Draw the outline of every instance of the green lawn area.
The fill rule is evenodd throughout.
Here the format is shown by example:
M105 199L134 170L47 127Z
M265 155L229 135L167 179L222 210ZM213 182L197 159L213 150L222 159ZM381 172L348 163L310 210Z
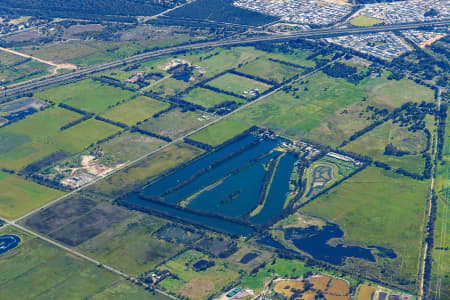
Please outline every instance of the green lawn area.
M276 258L275 263L268 263L255 274L253 274L247 277L241 282L240 287L253 289L255 292L259 292L263 289L265 281L273 278L276 273L276 277L288 277L301 276L307 272L314 271L314 268L305 266L305 263L297 260L292 260L280 258Z
M200 105L206 108L209 108L222 103L226 101L233 101L237 103L242 103L246 102L243 99L228 95L220 93L215 92L211 90L203 88L196 88L192 90L187 94L183 98L184 100L192 103Z
M297 74L299 74L304 70L286 65L271 61L263 57L245 64L237 71L248 74L268 80L274 81L280 83L292 77Z
M362 15L359 16L351 20L350 21L351 24L357 26L363 26L363 27L376 25L377 24L384 23L384 20L366 16Z
M404 151L415 151L418 153L425 149L427 141L424 131L419 131L415 133L407 131L407 129L388 122L379 126L355 140L346 145L343 149L347 151L358 153L369 156L378 161L384 162L395 168L402 168L408 171L420 174L423 172L425 165L425 160L421 154L398 156L388 155L384 155L385 148L387 144L391 143L396 147L401 149ZM405 143L401 141L405 139Z
M231 268L231 265L225 263L218 259L215 260L215 265L203 271L196 272L191 266L201 259L212 260L208 256L195 250L188 250L167 262L159 268L163 270L166 269L177 275L179 279L168 278L161 282L159 285L170 291L190 298L191 299L206 299L210 295L215 293L235 280L239 278L239 273Z
M43 186L37 184L33 182L27 181L17 176L1 172L0 173L0 189L2 192L0 196L0 216L11 220L20 216L33 209L37 208L63 194L62 192Z
M135 94L129 91L102 83L96 82L90 79L87 79L82 81L54 88L35 94L38 98L51 100L57 103L64 103L71 106L94 113L101 113L108 109L108 107L124 100L127 100Z
M252 126L242 122L238 122L230 118L226 118L200 131L189 137L194 140L214 146L219 145L233 137L239 134Z
M161 173L168 170L201 154L203 150L184 143L180 143L174 144L150 156L136 164L102 180L86 189L94 192L111 196L114 198L131 191L138 186L141 186L146 183L155 178Z
M372 167L368 167L330 191L316 199L304 207L301 211L317 216L325 218L330 221L338 224L344 232L344 243L366 246L371 245L379 246L393 249L399 257L394 260L396 271L403 278L415 280L418 269L418 263L421 247L425 205L429 185L429 181L419 181L387 171Z
M115 165L136 159L145 154L150 153L166 143L166 142L152 137L135 132L126 132L98 146L103 150L104 154L99 161L107 165Z
M108 119L115 121L124 123L129 126L133 126L138 122L152 117L155 114L169 107L171 105L165 102L159 101L145 96L141 96L137 98L115 107L110 110L106 111L102 116Z
M139 127L143 129L163 136L167 136L173 139L177 138L186 134L210 122L215 118L210 115L207 115L206 118L202 117L203 113L198 111L193 112L191 111L182 112L180 108L177 108L163 114L157 118L151 119L145 122L141 125Z
M247 97L251 97L244 93L251 90L258 90L260 94L271 87L271 86L248 78L229 73L227 73L207 83L210 86L215 87L225 91L231 92L238 95L243 95Z
M130 293L130 295L145 295L143 289L136 286L132 290L130 285L126 283L124 279L113 273L109 272L64 251L44 241L21 231L9 227L0 231L0 234L15 234L21 238L20 244L14 249L0 255L0 267L2 271L0 275L0 285L3 299L86 299L111 289L114 291L116 286L128 287L121 289L122 299L130 299L123 293ZM121 299L113 294L109 299Z
M167 222L163 220L150 216L137 215L107 230L101 234L83 244L79 247L82 252L96 258L96 259L130 274L137 276L152 269L157 265L182 250L183 246L156 239L158 238L152 234Z

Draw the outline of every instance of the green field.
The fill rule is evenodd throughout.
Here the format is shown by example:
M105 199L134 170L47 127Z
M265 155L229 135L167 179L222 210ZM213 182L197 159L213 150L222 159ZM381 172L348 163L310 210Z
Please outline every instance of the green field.
M7 168L18 170L33 162L43 158L57 151L63 151L72 154L79 152L93 143L118 131L120 128L94 119L90 119L64 131L58 129L55 133L55 125L59 125L56 121L48 120L42 120L44 125L43 129L51 127L53 131L38 131L39 127L32 127L41 123L30 118L23 121L4 128L5 132L0 132L0 136L9 141L9 148L0 158L0 165ZM41 136L32 136L26 130L31 127L30 132L37 131ZM49 136L43 136L45 133Z
M236 135L228 133L230 127L236 127L242 130L254 125L271 128L279 133L292 137L298 138L306 136L314 141L314 136L308 135L308 131L317 126L341 108L358 101L364 97L365 93L360 89L354 85L342 79L333 78L329 77L322 73L318 73L308 78L308 83L300 84L294 84L294 88L298 88L294 97L291 92L280 91L232 115L225 120L213 125L198 133L193 138L206 143L217 144L216 140L221 141L224 135L228 138ZM211 139L210 143L207 139Z
M2 292L2 298L7 299L84 299L98 295L102 299L104 292L110 290L111 294L107 299L129 299L127 293L134 297L145 296L146 291L136 286L132 287L117 275L100 268L89 262L84 261L26 233L10 228L1 229L0 234L14 234L19 236L22 240L18 247L0 255L0 266L2 270L0 274L0 285ZM123 287L114 292L119 286Z
M179 107L168 112L163 114L157 118L151 119L145 122L141 125L139 127L143 129L163 136L167 136L173 139L177 138L186 134L193 130L205 125L216 118L210 115L205 115L201 112L197 111L196 112L188 111L183 113Z
M187 94L183 98L184 100L192 103L200 105L206 108L209 108L222 103L226 101L233 101L237 103L244 103L245 101L243 99L221 93L217 93L211 90L203 88L196 88L192 90Z
M227 73L207 83L210 86L215 87L225 91L231 92L237 95L243 95L249 97L243 92L247 92L251 90L258 90L260 94L271 87L271 86L248 78L229 73Z
M362 15L359 16L351 20L350 21L351 24L357 26L363 26L363 27L376 25L377 24L384 23L384 21L380 19L375 18Z
M369 156L376 160L389 164L392 168L402 168L408 171L419 174L423 172L425 165L425 160L421 154L407 155L402 156L384 155L386 145L390 143L399 149L411 151L411 153L418 153L424 150L427 142L425 134L423 131L414 132L410 131L403 127L400 127L390 122L387 122L379 126L355 140L346 145L343 149L347 151L358 153Z
M115 107L103 114L102 116L108 119L118 122L124 123L128 125L128 126L132 126L141 121L150 118L155 114L171 106L168 103L155 100L145 96L141 96L137 98Z
M101 113L108 109L108 107L129 99L135 94L131 92L120 88L107 85L107 84L96 82L90 79L86 79L78 82L47 90L36 94L36 97L53 101L57 103L64 103L71 106L94 113Z
M299 74L304 70L301 69L271 61L263 57L245 64L241 67L237 71L248 74L268 80L273 81L280 83L292 77L297 74Z
M194 299L206 299L210 295L216 293L233 281L239 278L239 273L235 270L232 269L230 265L219 260L215 260L215 266L209 268L204 271L196 272L191 265L202 259L210 260L211 258L204 254L195 250L188 250L169 261L160 267L161 270L168 270L177 275L179 279L168 278L161 282L159 285L172 292Z
M89 187L88 190L108 196L110 196L115 199L120 195L130 192L134 188L143 184L158 176L161 173L168 170L201 154L203 151L193 146L183 143L174 144L150 156L136 164L117 173Z
M368 96L367 103L373 105L379 108L386 108L389 110L399 107L404 103L409 102L416 102L418 103L423 101L430 102L434 101L434 91L425 86L417 84L414 81L406 79L398 80L387 80L389 72L385 71L381 77L371 78L366 78L360 82L360 86L367 92Z
M172 78L167 78L153 86L148 90L154 93L167 96L168 95L172 96L182 92L183 91L191 85L187 82L183 81Z
M183 248L181 245L173 244L156 238L153 233L166 223L166 221L150 216L137 215L109 229L92 239L84 243L79 247L81 251L96 259L130 274L137 276L145 272L153 269L156 265L173 256Z
M0 165L7 168L18 169L35 160L37 160L57 150L57 147L41 142L52 138L60 132L60 127L81 117L79 114L60 108L52 108L32 115L21 121L0 129L0 159Z
M368 106L372 106L381 109L387 109L391 111L396 108L407 102L433 101L433 91L425 86L419 85L410 80L403 79L399 81L393 80L387 80L387 72L384 72L383 76L379 77L364 79L356 88L361 89L365 92L366 101L361 100L347 106L341 108L320 123L319 125L312 128L308 135L308 138L317 142L335 147L339 146L342 142L350 137L353 133L366 127L376 120L371 119L371 112L366 111ZM364 67L360 62L359 67Z
M316 199L302 209L302 211L316 216L325 218L330 221L338 224L344 232L344 243L353 244L364 246L374 245L393 249L399 257L391 263L392 269L388 272L393 272L404 278L414 280L418 270L418 262L421 248L425 206L428 189L429 181L417 181L391 172L376 168L368 167L330 191Z
M39 185L33 182L27 181L19 177L5 173L0 172L0 189L2 192L0 196L0 216L11 220L20 216L33 209L37 208L63 194L62 192Z
M242 122L237 122L230 118L226 118L212 125L207 127L199 132L194 134L190 138L210 145L215 146L219 145L233 137L239 134L245 130L251 127L251 125L248 125Z
M104 143L99 146L104 153L99 162L109 165L115 165L119 163L122 163L136 159L159 148L167 142L151 137L134 132L126 132Z
M264 288L264 283L276 276L280 278L283 277L288 277L301 276L307 272L314 271L314 268L305 266L305 263L300 261L277 258L274 263L270 263L263 267L258 272L247 277L241 282L240 286L243 288L248 288L252 289L256 292L260 292Z

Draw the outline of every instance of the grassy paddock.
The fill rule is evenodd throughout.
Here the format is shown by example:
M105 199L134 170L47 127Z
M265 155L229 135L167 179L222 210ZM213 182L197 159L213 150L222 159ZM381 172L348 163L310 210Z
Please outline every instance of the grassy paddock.
M14 234L19 236L22 241L16 248L9 251L0 256L0 264L2 271L0 275L0 285L2 289L2 298L9 299L80 299L89 298L126 281L117 275L97 267L93 264L65 252L58 248L19 230L10 227L1 230L0 234ZM130 289L122 291L132 295L137 293ZM140 290L141 296L144 290Z
M189 137L195 140L208 144L212 146L216 146L239 134L245 130L251 127L251 126L244 123L237 122L229 118L227 118L210 126Z
M229 73L227 73L209 82L208 81L208 85L239 95L244 95L245 97L244 91L259 89L259 93L264 93L263 92L271 87L270 85L244 77Z
M138 122L152 117L155 114L171 106L168 103L155 100L144 96L142 96L115 107L108 111L103 114L103 117L110 119L114 121L125 123L129 126L133 126Z
M280 83L303 71L301 69L271 61L265 58L260 58L242 66L238 71L244 73L259 77L268 80L274 81Z
M9 219L13 219L18 217L33 209L37 208L63 194L62 192L36 184L36 183L27 181L17 176L0 172L0 190L2 190L0 197L0 216Z
M207 89L201 88L192 89L188 94L184 96L184 100L196 104L200 105L206 108L210 108L211 107L222 103L226 101L234 101L237 103L244 103L245 101L239 98L215 92Z
M182 112L180 108L176 108L162 115L157 118L151 119L147 121L140 125L140 128L163 136L167 136L173 139L177 138L186 134L191 131L204 125L211 121L215 118L210 115L204 117L203 113L197 111L195 112L190 111Z
M57 103L64 103L80 109L95 113L101 113L108 109L109 106L130 98L135 93L123 89L96 82L90 79L86 79L78 82L47 90L36 94L38 98L51 100Z
M168 222L151 216L138 215L124 221L120 224L116 225L94 238L86 242L80 246L80 250L99 260L126 272L137 276L152 269L158 264L174 255L182 249L182 246L170 243L156 238L153 233Z
M417 181L391 172L376 168L368 167L330 191L316 199L302 209L303 211L329 220L338 224L345 233L344 242L363 246L374 245L393 249L398 255L396 261L400 263L400 267L397 271L400 276L414 280L418 270L418 261L420 253L425 205L428 189L428 181Z

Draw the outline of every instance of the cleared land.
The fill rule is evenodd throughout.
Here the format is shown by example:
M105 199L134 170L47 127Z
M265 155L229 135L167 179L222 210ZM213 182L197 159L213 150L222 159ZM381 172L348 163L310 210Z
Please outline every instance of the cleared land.
M136 132L126 132L100 145L99 148L103 150L103 156L99 159L99 163L103 163L110 166L115 166L115 165L136 159L145 154L155 150L166 143L166 142L149 136L140 134Z
M243 99L220 93L215 92L207 89L201 88L192 89L188 94L183 97L183 99L189 102L200 105L206 108L209 108L227 101L233 101L237 103L244 103L245 101Z
M420 253L424 212L428 187L428 183L411 179L391 172L376 168L368 167L327 193L316 199L302 209L302 211L325 218L338 224L345 233L344 242L363 246L374 245L393 249L398 254L398 258L393 261L392 265L397 267L396 273L405 278L414 279L417 272L417 264Z
M37 208L63 194L62 192L39 185L33 182L27 181L19 177L5 173L0 172L0 189L2 192L0 196L0 216L9 219L14 219L33 209Z
M17 247L0 256L0 264L2 271L0 275L0 286L2 290L2 298L9 299L76 299L89 298L118 286L129 287L121 289L122 298L129 299L127 294L144 296L146 291L136 286L131 289L128 283L117 275L95 266L61 250L39 239L17 230L10 228L0 230L0 234L16 234L23 240Z
M177 138L186 134L191 131L204 125L213 120L214 116L208 115L205 118L202 112L194 112L190 111L182 112L181 108L176 108L156 118L151 119L142 123L139 127L150 132L158 134L163 136L167 136L173 139Z
M47 90L36 94L36 97L53 101L57 103L63 103L87 111L94 113L99 113L103 112L113 105L120 104L120 102L130 99L135 94L130 91L108 85L103 83L96 82L90 79L86 79L78 82Z
M119 122L127 124L128 126L132 126L141 121L150 118L155 114L169 107L170 104L149 98L150 97L141 96L137 98L115 107L103 114L102 116L108 119Z

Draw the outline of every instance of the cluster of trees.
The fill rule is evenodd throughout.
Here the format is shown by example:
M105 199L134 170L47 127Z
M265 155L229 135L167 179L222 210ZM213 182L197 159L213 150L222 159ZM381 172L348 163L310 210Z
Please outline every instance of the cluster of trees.
M211 151L214 150L214 147L208 144L203 143L198 141L193 140L189 138L185 138L184 141L186 143L192 145L196 147L207 151Z
M57 1L35 0L2 0L0 7L0 11L8 13L36 16L48 17L52 18L54 17L103 20L133 22L137 22L135 16L147 16L156 14L182 1L168 1L162 2L154 0L98 0L94 1L86 0L63 0Z
M437 210L437 202L438 198L436 195L436 191L433 190L433 195L431 199L430 198L431 204L431 208L430 215L427 226L427 231L425 240L428 246L425 255L425 259L424 280L423 284L424 292L424 298L427 299L430 293L430 285L432 266L433 258L432 260L432 255L434 244L434 235L435 225Z
M153 137L167 142L171 142L173 140L169 137L160 135L143 129L136 126L132 126L131 128L131 132L136 132Z
M63 151L57 151L45 157L28 165L22 170L25 175L29 175L38 171L53 164L58 161L62 160L70 156L70 154Z
M115 126L125 129L128 129L128 125L127 125L124 123L116 121L111 120L98 115L94 117L96 118L95 119L103 122L108 123Z
M441 103L439 112L438 117L437 139L437 148L436 157L438 160L442 160L442 156L443 150L445 143L445 133L446 127L447 111L448 107L447 103Z
M234 101L224 101L224 102L217 104L207 109L208 112L214 112L219 115L223 115L227 114L232 111L238 107L239 107L239 104Z
M99 77L91 77L94 81L98 81L106 84L126 90L134 92L138 91L137 90L137 89L130 87L122 83L121 81L114 78L103 75Z
M229 73L237 75L241 77L243 77L248 78L253 80L262 82L269 85L279 85L276 81L270 80L265 79L260 77L240 72L235 70L236 69L233 69L229 70Z

